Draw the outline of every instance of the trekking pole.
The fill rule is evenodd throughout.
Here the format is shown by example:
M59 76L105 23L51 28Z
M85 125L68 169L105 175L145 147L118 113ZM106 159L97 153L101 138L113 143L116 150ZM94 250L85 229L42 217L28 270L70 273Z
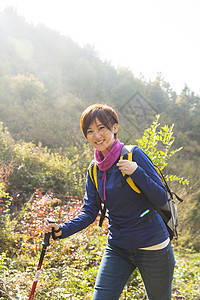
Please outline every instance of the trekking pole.
M50 244L49 239L50 241L51 232L47 233L45 233L44 239L42 243L43 246L39 261L35 277L32 287L31 294L30 292L29 300L33 300L35 292L36 286L38 281L39 275L42 265L46 250L47 246L51 245ZM51 223L55 223L55 221L53 220L48 220L50 224Z

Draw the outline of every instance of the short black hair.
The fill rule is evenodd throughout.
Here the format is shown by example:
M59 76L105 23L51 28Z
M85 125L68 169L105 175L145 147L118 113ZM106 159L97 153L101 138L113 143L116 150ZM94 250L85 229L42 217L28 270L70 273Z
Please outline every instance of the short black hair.
M93 104L86 108L82 114L80 120L80 124L81 130L85 138L87 138L87 131L89 127L92 123L94 121L97 119L105 126L110 130L112 130L112 126L116 123L118 124L119 123L118 116L114 109L106 104ZM117 132L115 135L115 140L117 136Z

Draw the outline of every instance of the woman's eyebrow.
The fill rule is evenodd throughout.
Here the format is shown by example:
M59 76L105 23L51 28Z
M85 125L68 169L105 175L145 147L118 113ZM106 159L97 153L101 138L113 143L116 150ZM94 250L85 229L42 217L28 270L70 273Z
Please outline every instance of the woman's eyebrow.
M103 125L104 127L103 123L99 123L101 124L97 124L97 128L98 127Z
M99 127L103 125L104 127L104 124L102 123L96 124L97 127ZM88 127L87 131L89 129L92 129L92 127Z

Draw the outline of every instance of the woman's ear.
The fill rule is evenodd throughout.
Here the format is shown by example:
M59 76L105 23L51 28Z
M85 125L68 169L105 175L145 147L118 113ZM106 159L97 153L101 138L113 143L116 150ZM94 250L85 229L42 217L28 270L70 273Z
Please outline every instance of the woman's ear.
M113 126L113 133L116 134L118 133L118 123L115 123Z

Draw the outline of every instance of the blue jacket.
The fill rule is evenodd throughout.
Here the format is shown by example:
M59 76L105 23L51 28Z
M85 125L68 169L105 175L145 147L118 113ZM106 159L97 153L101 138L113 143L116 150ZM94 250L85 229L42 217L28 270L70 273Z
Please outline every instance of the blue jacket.
M168 197L167 192L158 175L150 159L142 149L136 147L133 152L134 161L139 165L131 176L134 182L142 192L142 194L135 193L126 182L121 189L117 186L121 183L122 176L121 172L116 165L119 159L116 161L110 169L106 171L106 204L109 217L109 230L108 239L110 243L116 246L127 249L133 249L142 248L158 244L164 241L169 235L165 225L159 214L154 210L149 201L159 206L166 205ZM88 171L86 182L86 190L84 198L84 204L81 213L73 219L61 225L62 231L61 239L67 237L85 228L95 221L99 211L96 198L96 189L90 177ZM101 196L101 188L103 172L98 169L97 174L99 192ZM141 217L142 213L150 208L150 212ZM146 198L148 196L149 202Z

